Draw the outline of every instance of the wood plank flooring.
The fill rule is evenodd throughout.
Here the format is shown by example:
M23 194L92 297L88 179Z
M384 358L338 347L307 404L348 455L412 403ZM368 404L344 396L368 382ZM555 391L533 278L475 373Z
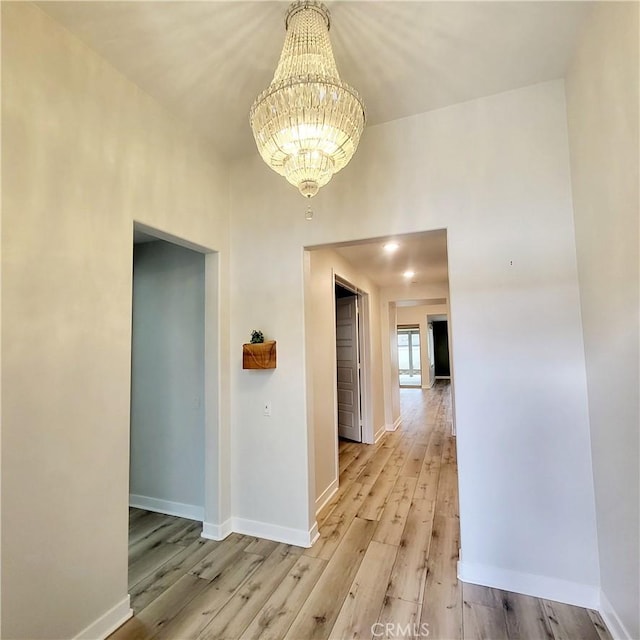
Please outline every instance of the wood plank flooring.
M135 616L112 635L110 640L331 640L391 638L445 640L607 640L611 638L597 612L521 595L458 582L456 572L459 544L459 526L455 437L451 437L451 406L448 382L438 382L432 390L401 389L402 423L397 432L389 433L376 445L340 442L340 489L318 516L320 538L310 550L236 534L218 542L200 538L201 525L188 520L132 509L130 517L129 589Z

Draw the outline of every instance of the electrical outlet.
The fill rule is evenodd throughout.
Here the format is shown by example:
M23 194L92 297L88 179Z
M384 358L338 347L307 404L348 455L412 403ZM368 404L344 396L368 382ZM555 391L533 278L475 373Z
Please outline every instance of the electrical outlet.
M267 417L271 417L271 401L265 401L264 405L263 406L263 415Z

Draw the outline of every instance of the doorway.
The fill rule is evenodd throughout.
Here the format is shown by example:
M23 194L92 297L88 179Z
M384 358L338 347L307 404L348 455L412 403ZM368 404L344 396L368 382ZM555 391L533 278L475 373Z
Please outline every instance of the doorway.
M432 321L435 379L450 379L451 373L449 347L449 331L448 322L445 318Z
M134 242L133 261L130 463L130 506L201 521L204 517L204 408L205 258L203 254L157 238L138 234Z
M155 566L187 541L201 537L220 539L225 536L218 524L226 516L221 511L226 496L220 491L226 470L220 460L220 352L218 336L219 326L219 254L212 250L134 221L132 256L132 299L130 465L129 580L141 586ZM136 585L130 584L130 593L134 593Z
M361 378L362 442L368 444L380 441L402 423L397 351L397 325L420 325L419 345L421 353L419 358L421 386L407 390L412 393L431 387L430 353L428 349L427 314L448 312L448 276L445 229L401 236L375 238L305 247L303 258L304 275L305 351L307 414L310 438L313 442L313 472L310 483L310 495L317 511L332 498L338 488L341 471L338 456L336 330L336 276L339 285L352 284L345 296L360 292L364 293L359 318L368 313L368 331L361 332L360 341L363 349L360 372ZM410 266L416 273L409 282L405 273ZM339 445L360 449L350 441ZM413 369L415 383L418 361L416 357Z
M397 331L398 355L398 365L399 381L400 387L422 387L421 345L420 330L419 325L411 325L409 326L398 326Z
M361 294L347 284L336 279L335 284L336 359L336 378L337 420L338 437L356 442L362 442L362 386L361 382L362 360L360 313L362 305Z

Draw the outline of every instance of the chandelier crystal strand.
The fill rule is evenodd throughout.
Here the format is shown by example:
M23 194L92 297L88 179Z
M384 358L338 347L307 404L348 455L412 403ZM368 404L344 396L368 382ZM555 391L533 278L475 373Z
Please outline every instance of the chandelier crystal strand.
M303 196L310 198L350 161L356 149L365 124L365 107L357 91L340 80L329 38L330 16L324 4L311 0L300 0L289 7L285 23L287 32L283 49L271 84L255 101L250 112L250 122L258 149L264 161L275 171L297 187Z

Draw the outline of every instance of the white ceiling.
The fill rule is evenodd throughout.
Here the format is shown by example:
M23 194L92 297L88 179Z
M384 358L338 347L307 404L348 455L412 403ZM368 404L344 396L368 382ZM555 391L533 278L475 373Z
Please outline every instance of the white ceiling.
M341 77L358 89L365 99L370 125L563 76L578 30L590 3L579 2L410 2L370 1L327 2L332 14L331 36ZM256 151L248 123L248 111L254 99L270 82L283 43L286 2L204 1L188 2L76 2L38 2L39 6L80 38L155 99L210 140L224 157L233 158Z
M428 232L384 238L352 244L338 245L331 247L354 267L363 272L380 287L388 287L403 284L423 285L437 283L446 283L448 279L446 230ZM399 246L395 252L387 253L382 247L389 241L395 241ZM415 276L410 279L403 278L403 273L408 270L415 271Z
M366 0L326 2L332 14L331 38L341 77L360 91L367 106L369 126L476 98L564 76L578 32L591 3L569 1L515 2L414 2ZM256 152L248 121L248 111L254 99L270 83L284 39L284 17L289 2L257 1L94 1L42 2L38 5L174 114L210 140L222 155L229 159ZM401 275L409 267L417 273L412 280L416 285L447 281L446 232L442 231L399 237L400 249L391 256L381 250L386 239L335 248L342 256L382 287L408 283ZM149 241L150 237L138 236L137 241Z

